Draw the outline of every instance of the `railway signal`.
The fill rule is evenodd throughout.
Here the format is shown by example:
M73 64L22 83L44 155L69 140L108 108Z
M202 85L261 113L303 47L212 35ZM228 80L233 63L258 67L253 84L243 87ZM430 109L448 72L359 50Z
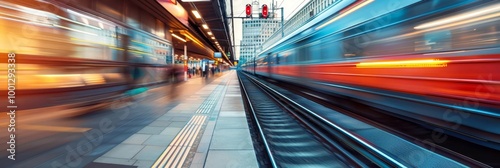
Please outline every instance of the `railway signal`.
M262 16L263 18L267 18L268 16L268 6L265 4L263 4L262 7Z
M247 4L246 7L246 17L251 17L252 13L252 6L249 4Z

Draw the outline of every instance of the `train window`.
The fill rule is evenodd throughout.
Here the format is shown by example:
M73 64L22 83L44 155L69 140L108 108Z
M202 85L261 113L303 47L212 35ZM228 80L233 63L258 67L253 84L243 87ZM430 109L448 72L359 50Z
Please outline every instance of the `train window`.
M454 29L451 31L453 36L452 39L452 44L453 48L458 49L482 48L483 47L499 46L500 44L499 40L500 38L500 25L499 18L495 18L485 22L484 22Z
M320 62L322 57L322 53L321 48L325 47L321 43L321 41L317 41L313 43L310 43L306 50L306 54L309 55L310 60L307 61L312 63L316 62Z
M95 0L96 4L97 11L113 18L121 21L122 19L121 17L123 12L122 7L122 5L116 5L118 4L122 4L124 3L123 0L98 0L100 1L96 1Z
M139 8L131 2L127 1L127 15L125 20L127 24L134 28L140 29L140 24L139 20L140 18L139 13L142 12L140 8Z
M157 19L156 20L156 29L155 34L160 37L163 38L165 38L165 27L164 23Z
M291 49L290 51L289 49L289 54L287 56L287 63L290 64L294 64L296 62L298 53L297 54L298 49Z
M421 39L417 39L414 43L415 43L415 51L435 51L450 50L451 48L451 32L446 30L442 30L444 31L437 31L426 33L421 36Z
M412 31L407 28L404 24L399 24L401 25L392 26L377 30L366 33L362 33L369 29L375 25L364 25L352 30L353 31L348 31L343 35L347 37L355 34L355 37L350 37L344 40L343 41L344 49L343 58L354 58L362 56L390 55L408 53L414 52L414 39L402 38L392 38L398 35L405 31Z
M324 62L338 60L343 58L342 53L343 55L344 50L343 45L341 41L330 41L332 42L327 42L328 45L323 45L321 49L321 53L322 57L321 60ZM333 38L339 38L337 37L333 36L335 37ZM339 34L338 36L340 36Z
M269 54L267 57L267 59L270 65L271 65L275 64L276 58L275 60L276 55L274 54Z
M363 48L361 45L363 44L362 39L363 41L363 37L355 37L347 39L345 39L343 44L344 46L344 57L349 58L360 56L362 56L363 50L362 52Z
M141 20L139 21L142 23L141 28L145 31L153 34L155 33L156 23L156 18L154 17L150 14L146 12L146 13L141 14L140 17Z
M280 64L280 56L281 58L280 54L275 54L276 64Z
M299 63L305 63L309 61L310 59L310 52L307 51L311 50L308 48L310 47L307 43L306 45L302 45L296 49L298 50L297 57L298 58L297 61ZM303 42L299 43L300 44Z
M278 53L277 58L279 64L286 64L286 57L285 56L286 52L280 52L282 53Z

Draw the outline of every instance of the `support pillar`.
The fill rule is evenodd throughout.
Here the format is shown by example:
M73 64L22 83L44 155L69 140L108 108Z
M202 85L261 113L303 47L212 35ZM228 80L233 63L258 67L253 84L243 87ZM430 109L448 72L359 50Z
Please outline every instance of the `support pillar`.
M284 9L285 8L281 7L281 32L283 38L284 36Z
M187 65L188 67L187 62L187 57L188 59L187 52L187 45L185 42L184 49L184 65L183 70L184 68L184 80L186 81L188 80L187 71Z

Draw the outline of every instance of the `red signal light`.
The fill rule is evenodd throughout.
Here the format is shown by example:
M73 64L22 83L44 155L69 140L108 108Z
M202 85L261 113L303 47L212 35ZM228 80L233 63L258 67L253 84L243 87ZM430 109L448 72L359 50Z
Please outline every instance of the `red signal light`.
M263 6L262 4L262 16L263 18L267 18L268 16L268 7L265 3Z
M246 17L251 17L252 12L252 8L250 4L247 4L246 7Z

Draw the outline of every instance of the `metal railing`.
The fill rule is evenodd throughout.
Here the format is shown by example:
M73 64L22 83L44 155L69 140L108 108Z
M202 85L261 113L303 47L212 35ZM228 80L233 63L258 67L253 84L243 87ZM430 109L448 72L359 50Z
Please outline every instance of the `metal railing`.
M266 49L277 42L281 39L288 34L290 34L304 25L327 9L337 4L343 0L312 0L296 13L287 21L284 24L281 28L274 32L272 36L265 41L262 45L262 50Z

